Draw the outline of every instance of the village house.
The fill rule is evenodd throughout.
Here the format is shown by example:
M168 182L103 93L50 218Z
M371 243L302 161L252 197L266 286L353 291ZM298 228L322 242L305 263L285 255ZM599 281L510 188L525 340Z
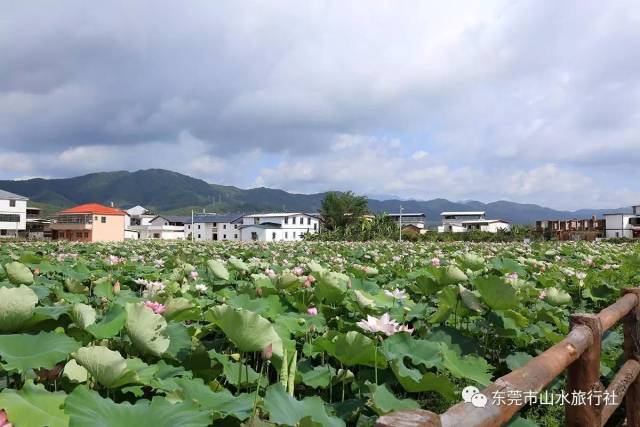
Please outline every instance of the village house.
M187 239L192 239L198 241L206 241L241 240L241 228L243 214L227 214L223 215L202 213L193 215L193 224L189 223L185 224L185 234Z
M125 220L126 214L121 210L95 203L90 203L81 205L61 211L54 216L51 223L52 237L53 240L66 240L87 242L110 241L123 241L125 233Z
M181 240L185 238L185 224L191 223L191 216L156 215L153 219L150 220L148 225L132 226L131 228L138 231L140 240L141 239Z
M26 211L26 229L23 234L21 233L25 238L39 240L46 238L51 238L50 220L41 217L41 209L33 206L27 206Z
M17 238L20 232L26 230L27 218L27 204L28 198L12 193L6 191L0 190L0 238Z
M640 238L640 205L632 206L632 213L613 213L605 214L605 237L610 238Z
M300 241L306 233L315 233L319 231L319 218L315 215L304 213L265 213L261 214L247 215L242 217L241 234L242 241Z
M399 226L401 222L403 228L413 226L409 228L420 230L426 230L426 214L422 213L392 213L387 215Z
M465 232L473 230L494 233L501 231L506 231L510 230L510 224L506 221L498 219L486 219L486 213L483 211L463 211L459 212L441 212L442 225L438 227L438 232Z

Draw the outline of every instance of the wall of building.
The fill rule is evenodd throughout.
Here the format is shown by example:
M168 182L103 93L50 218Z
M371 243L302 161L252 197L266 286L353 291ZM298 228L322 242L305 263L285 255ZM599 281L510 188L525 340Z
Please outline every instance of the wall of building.
M94 215L92 231L92 241L124 241L125 220L125 216L97 214L99 215Z
M19 215L19 222L0 221L0 237L17 235L17 231L24 230L26 229L26 213L27 201L23 200L15 200L15 206L10 206L11 204L10 200L1 199L0 202L0 214Z

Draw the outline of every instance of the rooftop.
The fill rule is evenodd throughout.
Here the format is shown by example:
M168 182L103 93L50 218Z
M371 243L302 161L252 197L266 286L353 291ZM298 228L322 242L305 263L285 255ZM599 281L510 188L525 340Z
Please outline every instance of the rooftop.
M194 223L232 223L242 218L244 214L236 213L235 213L221 215L219 214L195 214L193 220Z
M277 223L267 222L263 222L265 223L258 224L254 224L244 225L240 227L243 229L251 227L263 228L264 229L281 228L281 224Z
M79 205L75 207L61 211L59 214L91 214L112 215L123 216L127 214L123 211L115 208L108 207L97 203L90 203L88 204Z
M252 218L262 218L277 217L294 216L301 215L312 216L314 215L302 212L293 212L291 213L268 213L245 215L245 217Z
M408 216L417 217L426 217L426 214L424 213L405 213L403 212L402 214L398 213L389 213L386 215L391 216L396 216L398 217L402 215L403 217L405 216L410 217Z
M443 212L442 211L441 216L468 216L485 215L485 211L462 211L454 212L456 211L452 211L450 212Z
M7 200L28 200L28 198L23 196L19 195L6 191L0 189L0 199Z

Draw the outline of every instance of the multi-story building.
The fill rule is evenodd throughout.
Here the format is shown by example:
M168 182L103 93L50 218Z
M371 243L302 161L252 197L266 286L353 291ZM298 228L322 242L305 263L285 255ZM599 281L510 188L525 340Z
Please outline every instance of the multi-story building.
M90 203L77 206L60 212L54 216L51 225L52 235L52 239L57 240L67 240L87 242L106 241L120 241L124 240L125 232L125 212L118 209L95 203Z
M604 215L606 224L605 237L612 238L640 238L640 205L632 206L632 213L612 213Z
M17 238L20 233L26 230L27 204L28 198L12 193L6 191L0 190L0 238Z
M315 215L304 213L264 213L262 214L255 214L242 217L241 238L244 241L296 241L301 240L306 233L315 233L319 231L319 218Z
M537 233L541 234L546 238L554 238L558 240L593 240L604 235L605 220L598 220L595 215L588 219L551 220L542 220L536 221L535 228Z
M139 239L145 239L180 240L185 238L185 224L191 223L191 217L184 216L162 215L157 215L150 221L148 225L132 226L130 228L139 232Z
M187 239L191 239L199 241L241 240L242 214L227 214L223 215L202 213L204 214L197 214L193 216L193 223L185 223L185 234Z
M413 226L418 229L425 229L426 219L426 214L422 213L392 213L388 215L392 220L398 224L402 223L402 227Z

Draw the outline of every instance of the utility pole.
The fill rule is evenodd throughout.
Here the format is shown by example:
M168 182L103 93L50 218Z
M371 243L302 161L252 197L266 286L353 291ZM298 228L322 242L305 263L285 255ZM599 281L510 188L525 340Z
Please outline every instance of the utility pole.
M194 239L194 211L192 208L191 217L191 240L193 243Z
M401 204L400 206L399 223L399 241L402 242L402 218L403 208Z

